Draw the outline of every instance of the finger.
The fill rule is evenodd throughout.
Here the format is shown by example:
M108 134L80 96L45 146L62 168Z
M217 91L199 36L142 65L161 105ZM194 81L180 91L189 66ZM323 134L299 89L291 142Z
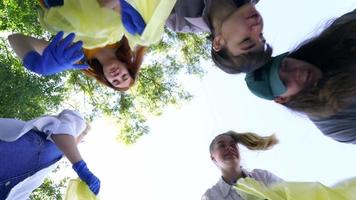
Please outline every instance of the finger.
M72 43L75 37L75 34L73 33L71 33L68 35L59 43L57 51L58 53L62 54L67 47Z
M81 51L77 51L72 55L68 59L69 62L74 63L80 61L84 56L84 55L83 51L79 50Z
M57 46L57 45L61 40L64 34L64 33L63 31L59 31L52 40L49 45L49 46L53 48L53 47Z
M70 58L74 55L78 53L76 52L80 52L82 51L82 47L83 43L82 41L79 41L71 45L66 49L65 48L64 57L66 58Z

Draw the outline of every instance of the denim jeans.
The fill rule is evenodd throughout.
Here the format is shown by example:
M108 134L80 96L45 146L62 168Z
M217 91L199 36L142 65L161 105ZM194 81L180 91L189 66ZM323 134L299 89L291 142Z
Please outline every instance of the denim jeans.
M49 166L60 160L63 154L57 147L54 143L47 139L45 134L37 131L31 130L17 140L12 142L6 142L0 140L0 200L5 199L8 194L13 187L20 182L30 176L36 173L36 172Z

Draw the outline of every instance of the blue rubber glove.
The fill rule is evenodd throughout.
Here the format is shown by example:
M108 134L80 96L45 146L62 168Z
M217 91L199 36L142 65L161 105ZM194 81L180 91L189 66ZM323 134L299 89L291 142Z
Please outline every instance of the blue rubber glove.
M146 24L144 20L138 11L128 3L127 4L126 0L119 0L121 7L121 9L122 21L125 28L129 33L133 35L137 34L141 35L143 32L146 26Z
M72 44L75 34L73 33L70 34L62 40L64 33L61 31L57 33L57 34L47 47L44 50L43 54L41 55L37 52L31 51L24 56L23 62L24 66L31 71L44 76L52 75L66 70L73 69L87 69L89 65L83 64L75 64L81 60L84 56L82 49L82 42L80 41Z
M88 168L85 162L86 161L81 160L81 161L76 162L72 167L76 173L77 173L81 180L83 180L88 186L92 192L96 195L99 193L100 187L100 181Z

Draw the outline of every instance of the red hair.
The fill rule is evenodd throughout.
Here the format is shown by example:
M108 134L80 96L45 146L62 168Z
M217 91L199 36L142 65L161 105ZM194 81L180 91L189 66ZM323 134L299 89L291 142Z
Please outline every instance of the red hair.
M94 78L99 82L109 87L119 91L125 91L129 89L133 85L137 79L139 70L142 63L146 47L138 46L133 52L130 48L126 37L123 37L119 42L100 48L92 49L84 49L84 53L88 60L90 67L82 71L87 75ZM132 79L131 83L130 83L129 87L122 88L114 87L105 77L103 71L102 66L98 60L94 58L94 55L102 48L116 48L115 54L118 60L125 63L129 67L127 68Z

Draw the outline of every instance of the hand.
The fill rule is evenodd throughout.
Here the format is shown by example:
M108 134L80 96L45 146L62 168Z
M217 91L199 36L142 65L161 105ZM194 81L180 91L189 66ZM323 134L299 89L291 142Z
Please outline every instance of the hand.
M88 168L85 162L86 161L81 160L72 165L72 167L76 172L80 178L82 180L86 183L92 192L96 195L99 193L100 187L100 181Z
M75 36L74 32L70 34L62 40L64 33L61 31L57 33L57 34L47 47L44 50L43 54L41 56L38 52L32 51L26 54L23 60L24 66L28 69L38 74L46 76L55 74L66 70L73 69L87 69L89 65L83 64L74 64L81 60L84 56L82 49L82 42L80 41L72 44Z
M141 35L143 32L146 26L145 21L137 10L124 0L118 0L120 1L121 9L122 21L125 28L129 33L133 35L137 34Z

